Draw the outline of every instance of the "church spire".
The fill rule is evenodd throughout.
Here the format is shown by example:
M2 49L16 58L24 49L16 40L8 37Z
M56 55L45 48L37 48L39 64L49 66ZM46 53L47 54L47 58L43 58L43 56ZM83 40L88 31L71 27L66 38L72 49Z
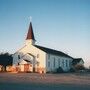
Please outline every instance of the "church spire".
M35 45L35 39L33 31L33 29L31 21L30 22L30 23L27 35L26 40L26 45Z
M30 23L27 35L26 40L33 39L31 40L35 40L35 39L33 31L32 23L30 21Z

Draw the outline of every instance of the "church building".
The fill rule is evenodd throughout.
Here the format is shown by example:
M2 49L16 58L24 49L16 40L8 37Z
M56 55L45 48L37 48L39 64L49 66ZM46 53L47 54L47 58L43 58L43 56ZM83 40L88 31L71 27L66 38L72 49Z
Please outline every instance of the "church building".
M59 67L61 67L65 72L69 71L72 66L72 64L73 58L70 56L60 51L56 50L41 46L35 44L36 41L34 35L32 24L32 22L30 22L30 23L27 35L25 42L25 45L20 49L13 54L13 65L14 67L18 67L17 71L22 72L36 72L43 73L52 72L56 72Z

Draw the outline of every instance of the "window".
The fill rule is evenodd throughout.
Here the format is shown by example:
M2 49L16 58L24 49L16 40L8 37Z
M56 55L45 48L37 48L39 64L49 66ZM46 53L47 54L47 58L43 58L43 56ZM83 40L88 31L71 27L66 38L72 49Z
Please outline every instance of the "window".
M64 59L62 59L62 65L64 68Z
M58 67L60 67L60 59L58 59Z
M39 54L37 54L37 58L39 58Z
M54 68L55 66L55 59L54 57L53 66Z
M48 62L48 67L50 67L50 62Z
M66 67L68 67L68 60L66 60Z
M20 55L18 55L18 59L20 59Z

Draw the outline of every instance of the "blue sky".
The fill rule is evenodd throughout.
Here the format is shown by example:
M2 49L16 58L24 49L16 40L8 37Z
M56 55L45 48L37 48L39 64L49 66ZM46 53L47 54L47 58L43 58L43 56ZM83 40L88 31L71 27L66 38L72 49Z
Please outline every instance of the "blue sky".
M0 52L4 52L9 51L7 52L13 53L17 50L22 47L25 41L26 36L28 29L30 21L30 18L28 17L32 16L32 20L33 28L37 42L36 44L37 44L55 49L65 52L74 57L81 57L84 59L85 63L85 65L89 66L90 64L90 0L0 0Z

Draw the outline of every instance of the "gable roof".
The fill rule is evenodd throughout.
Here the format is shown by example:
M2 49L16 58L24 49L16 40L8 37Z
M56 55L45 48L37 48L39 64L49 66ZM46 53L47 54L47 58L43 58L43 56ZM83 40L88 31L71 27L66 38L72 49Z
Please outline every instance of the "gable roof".
M59 51L52 49L40 46L36 45L33 45L36 47L49 54L58 55L56 56L61 56L68 57L74 59L72 57L60 51Z
M82 58L75 58L74 60L73 58L72 64L75 65L81 61L82 60L84 62Z

